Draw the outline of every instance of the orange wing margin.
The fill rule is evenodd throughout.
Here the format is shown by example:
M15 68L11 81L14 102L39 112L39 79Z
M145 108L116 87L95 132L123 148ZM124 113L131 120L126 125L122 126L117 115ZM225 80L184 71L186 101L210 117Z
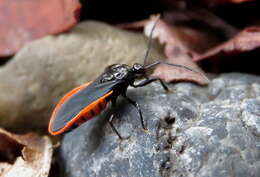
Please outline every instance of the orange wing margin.
M84 84L74 89L65 95L59 102L55 108L50 120L50 122L48 128L49 133L53 135L58 135L64 132L68 129L84 114L91 110L97 105L99 101L104 99L111 95L114 92L112 91L111 91L106 94L86 107L81 111L72 119L61 129L59 131L55 131L55 132L51 130L51 126L59 110L63 103L70 99L71 95L72 96L81 90L87 87L90 83L91 82Z
M55 131L54 133L51 129L51 126L53 122L53 121L57 114L59 110L63 103L70 99L71 95L72 96L81 90L88 86L91 82L87 82L89 83L86 83L76 88L75 88L69 92L64 96L62 98L58 103L54 110L50 119L49 125L48 128L49 133L52 133L50 134L55 135Z

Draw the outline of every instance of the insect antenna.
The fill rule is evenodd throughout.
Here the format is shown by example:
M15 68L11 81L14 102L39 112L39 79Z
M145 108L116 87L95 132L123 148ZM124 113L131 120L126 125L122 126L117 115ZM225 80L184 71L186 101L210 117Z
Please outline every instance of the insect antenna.
M160 60L153 63L145 66L144 67L145 71L146 70L157 65L162 64L163 64L176 67L182 68L193 72L199 74L208 82L209 82L209 79L201 72L195 70L183 65L174 64L170 63Z
M182 68L190 71L201 75L208 83L209 81L209 80L204 74L200 72L183 65L174 64L170 63L160 60L150 64L146 65L149 53L151 49L153 40L152 39L153 33L158 22L159 22L160 18L160 14L156 16L155 22L153 26L150 34L148 40L148 45L144 58L144 62L143 67L144 65L144 70L146 70L157 65L162 64L163 64L176 67Z
M160 18L160 14L156 16L156 19L151 31L151 32L148 39L148 44L146 52L144 58L144 62L143 64L145 67L149 53L152 46L152 42L153 40L152 39L153 33L158 22Z

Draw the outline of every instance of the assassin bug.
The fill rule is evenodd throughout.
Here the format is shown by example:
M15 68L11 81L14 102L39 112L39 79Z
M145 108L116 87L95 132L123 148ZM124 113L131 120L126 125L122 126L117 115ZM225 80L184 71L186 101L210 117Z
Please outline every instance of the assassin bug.
M158 81L160 82L164 90L168 91L168 88L161 79L157 78L148 77L146 73L147 70L155 66L160 64L164 64L176 67L180 67L197 73L202 74L187 67L186 66L173 64L162 61L157 61L151 64L146 65L146 61L150 50L152 34L158 20L156 20L149 37L148 46L144 59L144 64L140 64L136 63L131 67L125 64L116 64L108 66L105 70L97 79L92 82L84 84L74 89L68 93L60 100L53 113L51 117L48 129L50 134L54 135L58 135L68 131L78 126L96 116L100 114L102 110L104 110L108 102L111 101L113 109L116 105L116 100L119 95L121 95L131 104L137 109L141 122L142 128L147 131L144 121L141 110L137 102L133 100L126 95L127 88L130 86L135 87L141 87L151 83L151 82ZM117 130L113 124L114 114L112 114L109 119L109 123L113 131L117 134L120 139L124 139ZM141 83L135 84L135 80L139 78L143 78L145 79L139 82Z

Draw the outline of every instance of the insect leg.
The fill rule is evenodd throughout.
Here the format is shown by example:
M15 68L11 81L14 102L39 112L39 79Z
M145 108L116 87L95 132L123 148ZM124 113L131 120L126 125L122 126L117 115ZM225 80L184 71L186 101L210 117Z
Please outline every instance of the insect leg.
M144 80L137 84L134 84L131 86L136 87L140 87L150 84L150 83L158 80L164 89L165 91L169 91L168 87L166 85L161 79L157 78L148 78Z
M118 136L121 140L124 139L120 134L115 127L113 123L114 115L115 114L112 114L109 119L109 123L112 129Z
M157 79L161 82L160 83L165 91L169 91L169 89L167 85L160 79Z
M124 140L124 139L128 139L129 137L124 138L124 136L123 138L115 127L113 123L113 119L115 118L114 113L110 116L109 120L109 124L114 132L116 133L119 138L119 139ZM115 106L116 102L115 100L112 100L112 104L113 112L115 110Z
M147 129L145 126L145 125L142 114L141 110L137 102L131 99L127 96L124 94L122 94L123 97L137 109L138 111L142 126L144 130L148 130Z

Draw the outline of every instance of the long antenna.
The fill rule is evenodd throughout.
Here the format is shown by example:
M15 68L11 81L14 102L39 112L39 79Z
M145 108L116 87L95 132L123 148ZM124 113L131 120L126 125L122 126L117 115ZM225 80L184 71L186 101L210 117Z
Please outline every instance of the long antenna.
M146 64L146 62L152 45L152 36L155 28L160 18L160 14L156 16L156 19L151 31L151 32L148 39L148 45L144 58L144 67Z
M159 60L160 61L157 61L144 67L145 70L157 65L162 64L168 65L176 67L183 68L185 69L201 75L208 83L209 81L209 80L204 74L200 72L195 70L183 65L174 64Z

